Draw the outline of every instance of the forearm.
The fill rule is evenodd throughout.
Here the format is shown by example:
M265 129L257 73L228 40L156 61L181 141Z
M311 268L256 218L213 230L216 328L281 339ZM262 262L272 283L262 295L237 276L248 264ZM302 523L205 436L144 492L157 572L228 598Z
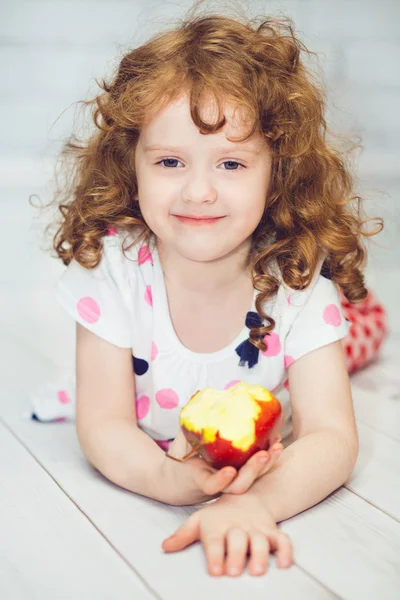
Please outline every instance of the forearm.
M84 429L77 427L78 439L87 460L108 479L121 487L136 493L159 501L166 502L163 487L160 483L159 478L154 475L159 472L164 458L164 452L148 435L135 424L124 419L117 419L112 421L106 421L95 424L91 424Z
M204 494L194 483L189 474L187 463L180 463L166 457L164 452L149 435L134 424L124 419L119 419L112 421L106 421L95 425L91 423L90 427L77 429L79 442L87 460L93 466L112 482L129 491L172 505L182 506L199 504L219 497L221 493L212 496Z
M333 431L317 431L298 439L285 449L277 462L270 471L256 481L247 493L255 493L261 496L277 522L287 519L313 506L321 501L347 481L354 467L357 455L356 442L351 444L340 434Z

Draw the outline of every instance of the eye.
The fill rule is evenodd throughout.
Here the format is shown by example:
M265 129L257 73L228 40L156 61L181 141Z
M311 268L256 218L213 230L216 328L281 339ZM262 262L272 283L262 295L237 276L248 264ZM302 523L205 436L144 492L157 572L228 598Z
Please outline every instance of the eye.
M162 160L155 164L158 164L156 165L167 162L168 161L177 162L181 162L176 159L172 158L167 158ZM171 167L171 165L170 164L167 168ZM165 164L164 166L166 166Z
M236 161L225 161L221 164L239 165L238 166L242 168L247 168L244 165ZM228 168L230 169L223 169L226 170L234 170L236 171L241 169L237 168L239 169L234 169Z
M236 171L246 167L242 164L236 161L224 161L224 162L220 164L236 165L240 168L226 168L222 170L228 170L232 171L232 170ZM169 164L169 165L164 164L168 161L177 162L181 162L176 159L172 158L165 158L155 164L157 165L162 163L164 167L168 168L172 168L177 165L173 165Z

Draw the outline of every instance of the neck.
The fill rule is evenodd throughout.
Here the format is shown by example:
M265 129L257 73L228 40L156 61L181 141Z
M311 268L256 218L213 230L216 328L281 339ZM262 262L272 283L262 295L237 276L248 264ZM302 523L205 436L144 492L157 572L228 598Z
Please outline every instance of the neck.
M248 263L248 259L251 243L251 238L246 240L232 252L218 259L205 262L191 260L181 255L165 245L157 239L156 244L165 279L171 284L194 294L202 295L206 294L224 292L235 289L239 283L245 280L252 280Z

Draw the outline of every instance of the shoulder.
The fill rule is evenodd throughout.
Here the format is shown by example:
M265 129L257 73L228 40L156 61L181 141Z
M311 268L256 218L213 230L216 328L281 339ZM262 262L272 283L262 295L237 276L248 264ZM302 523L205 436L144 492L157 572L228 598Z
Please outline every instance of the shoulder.
M324 267L324 262L325 256L321 256L317 264L315 271L307 288L300 290L295 289L285 283L281 275L278 276L280 284L276 299L275 313L280 320L284 321L287 328L300 318L310 318L315 313L324 313L325 310L335 311L340 310L340 293L339 286L328 277Z
M152 241L146 242L141 228L135 228L130 230L112 227L102 239L102 258L109 268L114 269L126 269L130 264L130 270L135 269L142 270L142 266L148 262L153 263L152 246Z
M319 259L314 273L308 286L301 290L293 288L284 282L282 278L280 288L282 298L285 300L285 304L293 309L300 309L307 304L315 293L321 294L328 293L334 288L336 288L336 284L334 283L327 277L323 267L325 257L323 256L319 258Z
M123 251L123 248L126 252L125 253L130 260L137 258L142 247L146 245L143 235L143 229L136 227L129 230L124 228L109 227L108 231L102 238L103 247L105 252L109 251L110 249Z

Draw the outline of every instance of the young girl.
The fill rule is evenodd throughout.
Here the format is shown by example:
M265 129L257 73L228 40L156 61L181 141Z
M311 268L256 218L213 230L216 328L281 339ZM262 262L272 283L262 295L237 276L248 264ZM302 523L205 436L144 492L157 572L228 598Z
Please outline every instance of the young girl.
M204 545L210 574L241 574L249 553L249 574L266 573L270 551L277 551L278 565L285 568L292 563L292 546L276 524L318 503L347 480L356 462L358 443L348 372L366 364L376 355L387 332L384 311L365 286L361 270L367 254L361 237L376 234L363 232L360 211L353 211L352 178L342 154L327 141L323 95L300 60L301 51L309 52L295 36L290 22L271 20L245 22L216 15L189 18L125 55L114 78L93 101L96 130L86 143L68 142L64 151L72 154L75 177L59 205L63 220L54 238L54 248L67 268L54 289L59 302L76 321L76 375L58 389L51 385L34 398L33 418L50 421L75 416L78 438L87 460L113 482L133 492L176 506L210 502L192 515L163 546L164 551L176 551L199 539ZM265 386L282 401L285 416L282 437L292 432L293 442L284 449L279 437L270 449L257 453L238 471L232 467L213 470L198 456L181 463L166 456L184 456L188 447L179 429L179 412L196 391L207 386L225 390L239 381ZM360 341L358 327L363 326L366 342Z

